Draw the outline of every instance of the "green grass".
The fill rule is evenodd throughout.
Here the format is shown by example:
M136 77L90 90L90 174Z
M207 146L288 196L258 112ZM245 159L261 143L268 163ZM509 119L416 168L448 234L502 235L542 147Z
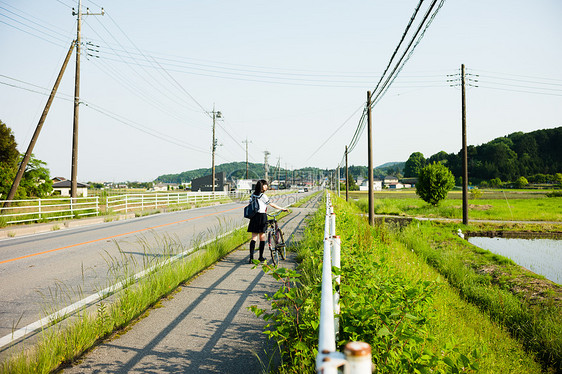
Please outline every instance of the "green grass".
M537 355L541 362L557 372L562 371L562 304L561 300L562 288L555 284L522 268L506 258L474 246L455 235L457 226L428 223L413 223L394 237L409 248L446 278L462 297L482 310L494 322L502 325L531 352Z
M522 344L511 337L508 331L490 320L487 314L471 303L464 300L456 288L451 286L443 276L409 248L396 239L393 231L386 226L371 228L355 207L340 199L334 199L336 203L337 231L342 241L342 268L340 333L339 350L349 340L361 340L371 343L373 361L379 373L439 372L540 373L541 368L532 355L524 351ZM272 313L258 312L270 322L266 329L268 335L276 338L283 352L283 360L278 372L283 373L313 372L318 335L319 286L321 267L324 212L322 207L305 228L305 238L298 247L299 275L292 280L300 287L288 287L289 282L278 273L283 286L272 298Z
M562 197L547 198L544 192L512 191L506 194L496 191L485 191L480 199L469 199L469 219L509 220L524 221L551 221L562 222ZM458 192L450 192L448 198L435 207L423 201L412 191L397 191L395 192L377 192L374 196L374 204L375 214L389 214L394 215L462 219L462 194ZM368 212L368 201L364 194L355 193L354 197L359 198L358 205L364 212Z
M118 293L115 300L110 303L104 301L98 302L96 312L82 311L73 316L64 324L55 325L42 331L38 343L31 348L16 355L0 364L0 373L49 373L64 365L72 362L82 354L111 334L124 328L144 313L151 307L158 303L161 298L171 293L180 285L230 252L238 246L247 241L247 234L243 228L238 230L201 248L197 245L197 251L190 255L179 260L158 268L139 280L133 282L130 277L135 270L135 264L129 265L128 256L124 254L110 260L110 272L114 272L114 282L124 281L129 285ZM146 262L141 266L145 269L162 262L185 249L180 242L165 237L159 243L164 245L163 256L151 256L159 262ZM52 300L50 309L55 309L60 301ZM219 235L219 229L209 233L215 237ZM144 251L149 253L152 249L144 247Z

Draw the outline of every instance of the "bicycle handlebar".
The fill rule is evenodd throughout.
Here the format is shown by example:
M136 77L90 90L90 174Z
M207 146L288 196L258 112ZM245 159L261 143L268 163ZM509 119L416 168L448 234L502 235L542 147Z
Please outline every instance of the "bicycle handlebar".
M266 212L267 215L274 218L278 216L283 212L282 210L278 210L278 211L272 214Z

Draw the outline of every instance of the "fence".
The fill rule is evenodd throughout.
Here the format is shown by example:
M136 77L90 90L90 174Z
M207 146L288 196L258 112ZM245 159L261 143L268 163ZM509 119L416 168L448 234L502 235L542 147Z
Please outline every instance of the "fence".
M329 192L326 199L326 210L323 257L319 333L318 353L316 360L316 369L318 373L329 374L338 374L338 367L344 365L344 374L363 374L372 373L371 350L369 344L362 342L351 342L346 345L343 353L336 351L336 339L339 329L339 320L336 316L340 314L339 293L340 275L335 277L336 290L334 294L332 267L340 268L340 252L341 244L339 236L336 236L335 214L331 202Z
M10 206L0 208L0 216L4 221L5 224L31 222L55 219L68 218L73 218L77 216L81 216L98 215L100 211L99 206L99 197L88 197L84 198L59 198L39 199L17 200L9 200Z
M235 192L192 192L170 193L128 194L108 197L104 199L99 196L80 198L59 198L16 200L9 200L10 207L0 207L0 218L3 224L11 224L88 216L93 215L99 215L102 211L113 212L141 211L147 209L156 209L171 206L189 205L217 201L240 199L245 199L247 194Z
M194 204L238 198L242 195L236 192L227 192L221 191L219 192L188 192L166 193L136 194L127 194L115 196L108 196L106 200L106 210L114 212L125 212L133 210L157 209L163 207L177 205L177 206Z

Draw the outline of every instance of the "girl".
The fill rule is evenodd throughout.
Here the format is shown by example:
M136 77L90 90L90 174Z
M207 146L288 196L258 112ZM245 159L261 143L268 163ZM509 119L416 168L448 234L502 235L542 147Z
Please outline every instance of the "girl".
M258 199L259 207L259 211L251 218L247 231L252 233L252 239L250 243L250 253L249 264L253 263L255 246L258 236L260 241L259 248L259 261L264 261L263 253L265 248L266 237L265 233L267 230L267 216L266 211L268 205L272 207L286 212L288 209L280 207L273 203L269 199L265 194L268 188L268 182L265 180L259 180L255 186L255 190L251 198Z

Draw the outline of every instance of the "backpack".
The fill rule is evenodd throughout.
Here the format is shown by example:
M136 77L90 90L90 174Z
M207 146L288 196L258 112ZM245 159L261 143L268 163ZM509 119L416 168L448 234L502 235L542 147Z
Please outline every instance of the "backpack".
M259 199L262 195L258 197L252 194L250 202L244 209L244 218L246 218L251 219L259 210Z

